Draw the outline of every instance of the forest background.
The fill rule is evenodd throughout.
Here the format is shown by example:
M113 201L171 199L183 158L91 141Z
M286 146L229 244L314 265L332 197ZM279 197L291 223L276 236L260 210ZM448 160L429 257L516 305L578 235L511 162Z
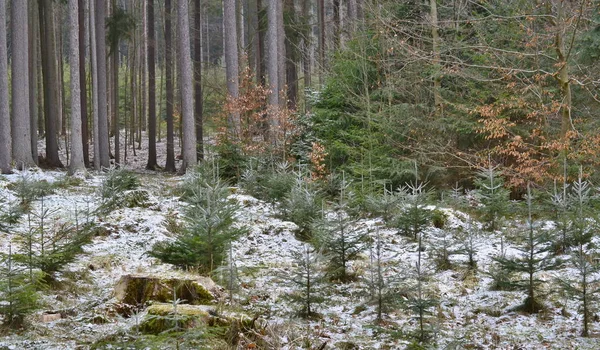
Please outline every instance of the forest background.
M522 193L528 180L543 184L565 175L575 178L581 165L586 176L594 176L600 142L596 126L599 42L598 1L474 1L470 0L426 1L309 0L187 1L58 1L3 1L0 12L2 52L0 56L0 131L0 166L3 172L35 165L54 168L68 165L72 171L86 167L103 168L126 163L147 134L149 152L146 168L176 171L176 162L181 159L180 173L203 158L205 153L217 154L232 176L238 177L249 159L259 157L292 161L309 166L317 177L327 172L343 173L370 186L399 186L414 176L414 162L420 173L438 187L471 186L475 168L488 164L500 164L514 193ZM156 143L166 137L166 164L157 164ZM59 157L59 147L67 150L67 165ZM45 139L45 146L38 150L38 139Z

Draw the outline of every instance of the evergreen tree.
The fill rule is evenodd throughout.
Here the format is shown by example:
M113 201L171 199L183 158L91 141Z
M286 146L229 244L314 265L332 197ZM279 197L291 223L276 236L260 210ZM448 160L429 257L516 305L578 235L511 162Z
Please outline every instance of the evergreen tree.
M418 240L423 231L429 223L431 216L431 211L425 208L427 201L430 197L431 193L425 189L426 184L421 182L413 182L399 189L399 195L402 201L402 207L400 213L396 216L395 221L396 225L401 233L406 236Z
M319 315L316 311L318 305L325 299L322 293L322 289L325 276L320 269L321 254L308 244L304 244L301 251L294 251L293 255L296 266L293 272L290 281L296 286L297 290L288 296L289 299L300 306L298 310L298 315L305 318L312 318Z
M209 274L221 264L226 256L227 245L238 236L245 232L245 228L238 228L235 224L235 214L238 208L227 200L229 192L228 186L213 175L198 173L186 186L185 198L189 204L186 208L184 216L185 224L184 232L177 237L174 241L157 243L149 254L163 261L177 266L181 268L195 268L201 273Z
M544 282L537 277L540 272L556 269L561 263L551 253L550 236L547 231L541 230L537 224L533 222L533 197L531 193L530 185L528 182L526 199L527 211L526 230L524 240L521 246L516 247L521 253L516 257L501 256L494 258L503 270L517 274L521 278L510 282L514 287L525 291L527 296L523 304L522 309L527 312L531 313L535 313L541 310L543 306L540 301L539 290L540 285Z
M598 225L595 217L590 217L590 202L591 196L589 183L583 180L581 174L578 179L572 186L573 190L571 196L571 201L574 205L572 212L571 218L573 226L573 241L576 245L574 250L570 253L569 265L573 268L570 274L562 276L558 279L558 283L566 294L575 298L580 304L580 311L582 315L582 336L587 337L590 335L589 328L592 316L592 303L597 301L597 295L600 290L598 286L600 279L597 274L600 272L600 266L594 258L594 254L589 243L590 239L598 230Z
M11 247L10 246L8 254L0 254L0 314L2 317L2 323L7 326L13 328L18 328L23 326L25 317L38 307L38 301L39 297L36 290L38 284L38 279L36 275L29 274L22 268L16 265L13 256Z
M313 230L317 244L329 258L329 267L330 279L343 282L348 282L356 277L348 271L350 261L356 258L360 252L364 249L363 244L365 233L358 228L357 222L357 218L349 214L350 209L347 196L348 184L344 181L341 188L339 202L333 207L333 212L329 213L319 222L317 222Z
M500 171L497 170L498 166L494 167L490 165L486 168L481 168L475 181L477 189L475 193L482 206L478 211L481 219L485 224L484 228L490 231L498 230L501 226L502 220L508 212L509 208L509 192L504 186L504 180Z

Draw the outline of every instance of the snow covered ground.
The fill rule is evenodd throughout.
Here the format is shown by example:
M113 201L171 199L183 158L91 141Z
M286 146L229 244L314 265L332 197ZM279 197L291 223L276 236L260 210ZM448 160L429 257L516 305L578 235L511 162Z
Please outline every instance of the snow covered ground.
M371 299L368 281L372 266L369 250L365 249L358 260L352 262L351 269L363 277L346 284L328 284L324 287L325 301L316 308L322 319L306 321L293 316L296 308L285 296L296 289L288 279L297 266L293 253L301 251L304 243L295 238L296 224L279 219L278 208L235 190L230 196L242 206L237 215L240 224L249 228L249 233L233 243L233 251L241 286L234 300L251 315L258 315L274 329L279 329L276 342L281 349L300 349L308 340L315 348L326 342L328 348L348 348L353 344L359 349L402 349L410 342L396 333L408 333L416 327L416 322L408 310L398 309L385 314L385 323L375 325L376 309ZM23 332L7 333L0 339L0 349L84 349L94 342L111 334L127 333L144 313L125 319L114 312L113 287L122 275L141 272L170 272L174 269L146 255L153 245L172 236L165 227L166 216L177 216L183 205L171 190L181 182L181 177L140 173L142 188L150 192L150 205L146 208L128 208L115 210L106 216L93 218L106 232L84 247L84 253L58 277L64 285L60 290L49 289L43 292L43 307L30 318L31 326ZM427 287L440 301L431 318L435 328L435 349L600 349L600 340L596 338L581 338L581 316L577 313L578 302L552 294L544 301L548 309L536 316L510 311L524 300L523 292L490 291L491 280L485 273L500 248L500 235L486 233L477 237L477 259L479 272L469 275L463 256L453 256L454 270L432 271ZM44 205L53 212L54 221L83 220L84 214L95 209L100 203L98 189L105 175L91 172L80 185L63 188L44 199ZM381 235L386 278L402 277L414 269L418 245L385 226L380 219L361 219L356 226L374 239L377 232ZM17 200L10 185L26 177L31 180L60 181L66 174L58 171L32 171L0 176L0 205L5 207ZM448 217L445 231L467 225L466 214L443 208ZM0 233L0 251L6 253L17 231L28 229L23 221L10 233ZM58 310L76 310L67 317L51 322L41 322L42 314ZM425 246L438 237L441 230L430 226L424 235ZM554 275L570 273L568 268L541 276L551 284ZM600 326L595 320L592 325L592 334L600 333ZM433 267L428 251L424 255L427 267ZM33 212L39 208L40 202L34 202ZM107 323L97 322L99 316Z

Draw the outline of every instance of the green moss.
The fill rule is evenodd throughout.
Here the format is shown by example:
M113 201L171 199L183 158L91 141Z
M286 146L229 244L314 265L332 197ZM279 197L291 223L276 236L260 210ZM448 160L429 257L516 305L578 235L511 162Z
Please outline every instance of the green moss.
M186 304L203 305L211 304L215 297L198 281L191 279L186 279L171 277L165 278L150 276L124 276L117 287L116 292L117 298L123 303L131 305L142 305L150 301L161 302L170 302L175 297L178 299L183 300Z
M209 312L213 309L205 306L197 306L181 304L177 306L176 313L173 304L164 304L154 304L148 307L147 311L147 315L141 323L139 327L140 331L146 334L159 334L164 332L175 331L186 329L196 328L210 324L211 317Z

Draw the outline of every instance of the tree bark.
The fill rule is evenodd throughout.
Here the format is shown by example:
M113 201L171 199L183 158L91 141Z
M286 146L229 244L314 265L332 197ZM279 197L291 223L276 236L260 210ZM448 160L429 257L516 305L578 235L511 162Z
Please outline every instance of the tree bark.
M79 50L79 68L80 90L81 117L82 133L82 138L83 156L85 167L90 167L89 150L89 135L88 124L87 101L86 71L85 68L86 63L85 54L85 0L78 0L78 16L79 40L78 44Z
M155 67L155 54L156 40L154 26L154 0L147 0L147 37L148 45L147 47L148 71L148 145L149 149L148 154L148 161L145 169L154 170L157 168L156 139L156 90Z
M178 26L179 36L178 40L180 65L180 69L182 73L179 79L181 86L182 115L183 137L183 160L180 172L184 173L189 169L193 168L197 164L196 143L196 136L194 124L193 105L193 86L192 81L193 77L191 55L189 26L188 11L188 0L178 0Z
M201 14L202 16L201 0L194 0L194 81L195 87L194 92L195 96L194 103L195 125L196 129L196 138L197 144L196 148L198 161L204 159L203 142L203 103L202 80L202 42L201 38L202 28Z
M94 3L90 3L89 9L90 35L90 54L92 70L92 97L93 131L93 141L94 167L97 171L101 169L100 160L99 131L99 126L98 124L99 120L98 116L99 112L98 85L98 69L97 58L98 56L97 51L96 30L95 7Z
M223 0L224 8L223 16L225 51L226 73L228 95L228 99L235 100L239 97L239 67L237 39L236 9L235 0ZM239 138L240 125L239 113L231 112L228 116L228 127L230 135L235 139Z
M12 152L17 168L22 170L35 165L32 155L31 144L31 136L29 102L28 43L27 45L28 33L28 23L27 19L28 1L13 1L11 4L11 24L12 60L12 122L11 126L12 140Z
M37 77L38 73L37 54L37 42L38 44L37 33L34 28L37 21L37 13L35 7L35 2L32 2L28 12L29 40L28 44L29 50L29 57L28 61L29 65L29 85L30 121L31 144L32 152L32 156L35 162L38 163L38 148L37 143L38 139L37 135L38 111L38 106L39 106L37 98Z
M56 54L55 49L53 3L43 0L38 2L39 8L40 31L42 59L42 67L44 91L44 100L46 140L46 165L53 167L63 167L58 155L58 144L57 135L59 124L60 103L57 86L58 76L58 70L56 64Z
M174 96L173 79L172 46L172 7L171 0L165 0L165 61L166 99L166 108L167 136L166 150L167 152L165 170L171 172L176 172L174 150L174 131L173 108Z
M78 0L69 0L69 14L70 34L69 39L70 55L71 93L71 162L69 168L70 173L74 173L81 170L85 169L83 156L82 125L81 115L80 74L79 66L80 62L79 57L79 21Z
M325 53L325 9L324 0L317 0L317 7L319 27L318 45L319 59L319 84L324 86Z
M435 112L436 116L443 116L443 108L441 92L441 65L440 42L440 37L438 31L438 17L437 4L436 0L430 0L430 11L431 29L433 52L433 80L434 84L433 89Z
M103 168L109 168L110 164L109 153L109 133L108 124L107 105L108 101L107 97L106 50L106 26L105 22L106 16L106 12L105 0L96 0L95 23L96 56L97 64L97 85L98 107L98 113L95 117L97 118L98 132L99 159L96 168L99 170Z
M294 111L297 107L298 85L298 76L297 69L298 57L297 53L300 46L299 37L298 35L285 35L285 70L287 86L286 93L287 91L287 108ZM297 17L295 11L293 0L285 0L284 4L284 8L287 18L291 18L292 20L289 27L289 31L298 30L296 29Z
M302 52L303 70L304 88L306 89L311 87L312 80L311 77L311 62L310 47L311 29L310 0L302 0L302 12L304 28L302 42ZM306 108L308 108L308 104L305 104Z
M268 21L267 42L268 47L267 66L269 86L270 91L268 101L270 112L269 122L270 124L270 134L274 134L279 125L279 121L277 117L277 111L280 105L279 98L280 87L279 84L278 46L278 21L277 2L281 0L269 0L267 12Z
M8 67L7 46L6 15L6 1L0 1L0 173L6 174L11 172L11 151L11 131L8 86Z

